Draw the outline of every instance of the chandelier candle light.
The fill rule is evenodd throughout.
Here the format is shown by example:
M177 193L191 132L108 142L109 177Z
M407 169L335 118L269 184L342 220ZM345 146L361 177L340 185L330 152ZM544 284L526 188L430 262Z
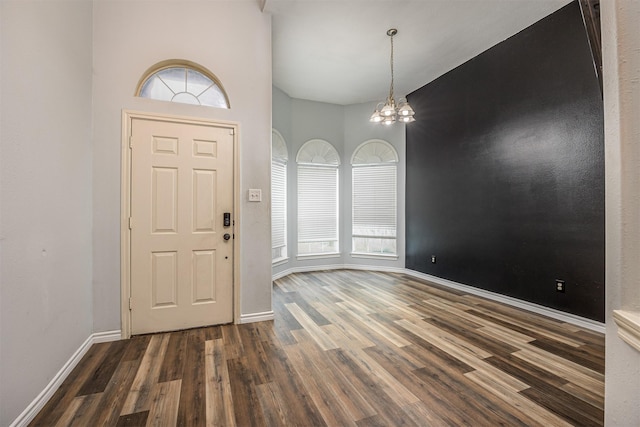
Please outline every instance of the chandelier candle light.
M394 61L393 38L397 33L397 29L392 29L387 30L387 34L390 38L391 42L391 53L390 57L391 73L391 81L389 95L385 103L379 103L370 118L370 122L379 123L386 125L391 125L397 121L408 123L415 121L414 115L414 111L405 98L400 98L397 104L394 98Z

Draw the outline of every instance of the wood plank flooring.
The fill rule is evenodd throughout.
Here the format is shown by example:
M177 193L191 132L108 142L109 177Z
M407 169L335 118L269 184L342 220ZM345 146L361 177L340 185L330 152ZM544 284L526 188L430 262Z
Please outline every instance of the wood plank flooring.
M343 270L339 271L294 274L274 282L274 321L242 325L230 325L135 337L130 340L94 345L30 425L34 426L501 426L603 426L604 376L604 339L603 335L463 293L430 285L403 275Z

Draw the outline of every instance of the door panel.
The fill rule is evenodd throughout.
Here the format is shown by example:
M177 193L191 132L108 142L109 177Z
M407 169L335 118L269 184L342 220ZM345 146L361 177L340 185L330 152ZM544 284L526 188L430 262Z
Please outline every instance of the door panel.
M224 233L233 234L233 224L223 228L223 212L233 212L233 187L234 141L231 129L212 125L185 123L137 118L132 120L131 189L131 329L133 334L173 330L231 322L233 318L233 239L223 240Z
M214 287L216 268L215 264L216 260L215 251L194 251L192 260L193 264L193 277L195 278L193 302L198 303L214 301L216 297L215 292L215 285Z
M152 285L152 308L165 307L175 307L177 304L177 252L154 252L151 254L152 258L151 287Z
M217 183L216 171L206 170L194 170L193 173L193 217L193 232L215 232L215 210L216 210L214 197Z
M153 176L151 192L152 224L152 231L154 234L159 233L177 233L178 202L177 198L178 168L161 168L153 167L152 172Z

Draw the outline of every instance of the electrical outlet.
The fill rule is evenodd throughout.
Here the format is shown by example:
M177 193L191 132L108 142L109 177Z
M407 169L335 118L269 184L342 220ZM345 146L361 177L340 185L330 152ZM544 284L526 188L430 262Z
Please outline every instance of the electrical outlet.
M436 257L437 256L433 255L431 257L431 263L435 264L436 262Z
M564 293L565 291L565 281L557 279L556 278L555 284L556 282L556 291L559 292Z
M249 189L248 192L248 200L251 202L261 202L262 198L261 189Z

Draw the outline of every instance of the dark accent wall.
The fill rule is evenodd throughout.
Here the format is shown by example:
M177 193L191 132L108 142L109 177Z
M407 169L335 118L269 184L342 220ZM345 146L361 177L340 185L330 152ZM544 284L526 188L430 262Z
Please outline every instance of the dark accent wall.
M416 113L416 122L407 126L406 247L406 266L410 269L517 298L599 321L604 321L604 163L603 105L578 2L574 2L414 92L408 98ZM566 293L555 291L555 279L565 280ZM436 264L431 262L431 255L436 255Z

